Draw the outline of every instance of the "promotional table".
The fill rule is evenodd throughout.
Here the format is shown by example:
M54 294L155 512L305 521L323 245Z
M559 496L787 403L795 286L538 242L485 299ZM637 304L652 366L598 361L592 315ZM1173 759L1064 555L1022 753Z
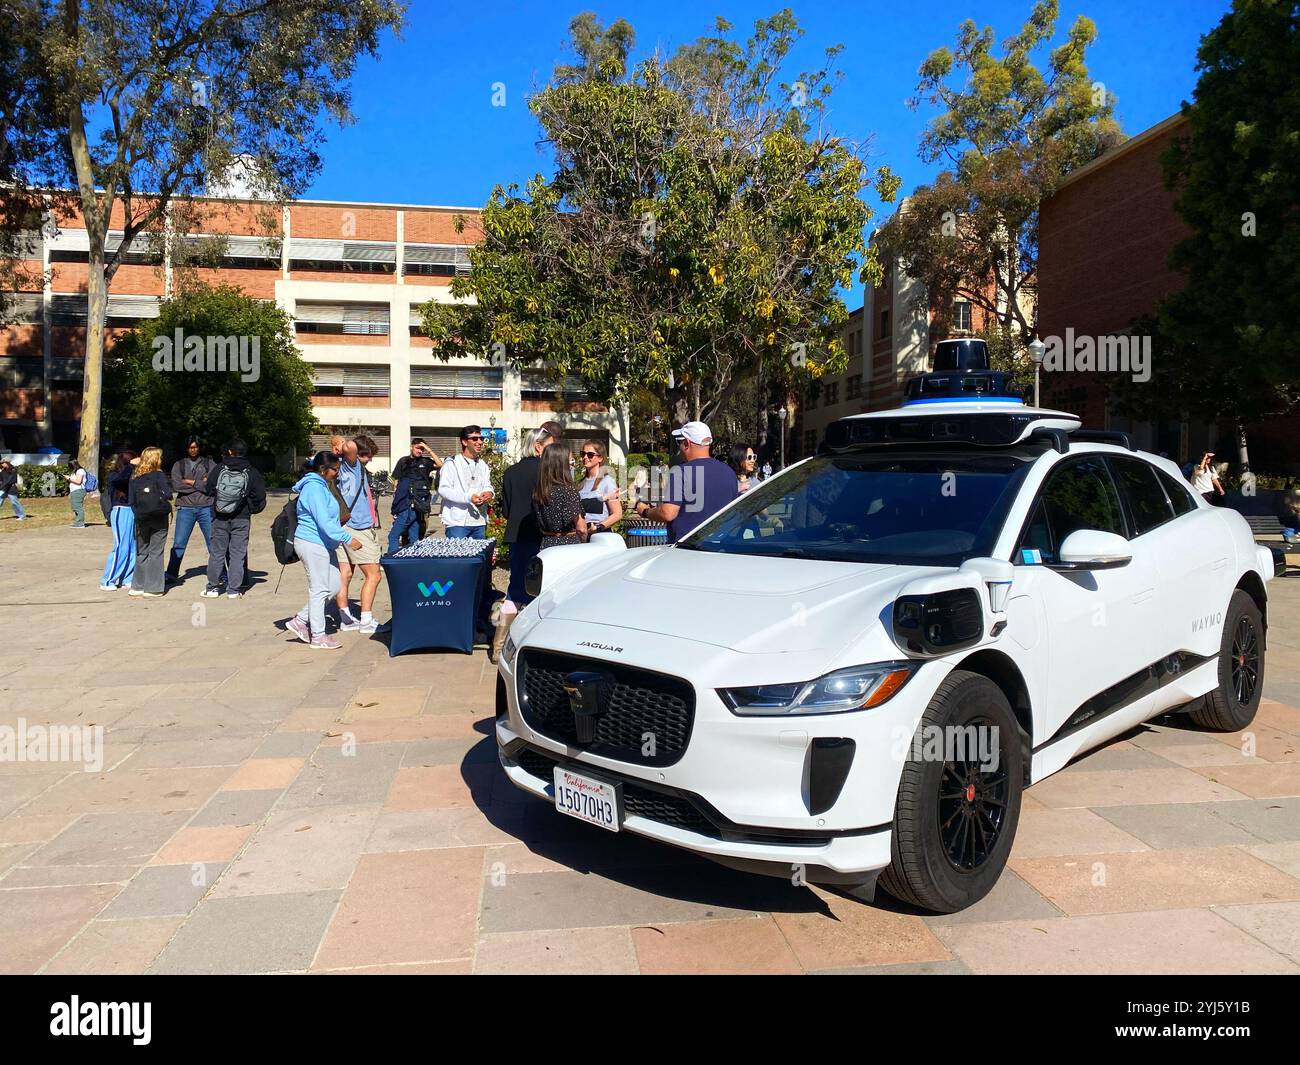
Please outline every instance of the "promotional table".
M481 598L490 573L491 552L475 557L384 557L381 562L388 585L392 611L389 653L393 656L415 649L442 649L472 653Z

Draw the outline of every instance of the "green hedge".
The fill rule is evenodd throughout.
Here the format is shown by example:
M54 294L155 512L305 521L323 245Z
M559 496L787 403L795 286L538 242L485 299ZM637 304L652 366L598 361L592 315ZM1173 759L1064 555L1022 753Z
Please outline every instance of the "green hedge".
M19 498L66 497L69 493L69 485L65 478L69 471L68 465L46 465L24 464L14 467L24 483L19 490ZM46 473L52 474L52 490L48 491L42 490L47 483Z

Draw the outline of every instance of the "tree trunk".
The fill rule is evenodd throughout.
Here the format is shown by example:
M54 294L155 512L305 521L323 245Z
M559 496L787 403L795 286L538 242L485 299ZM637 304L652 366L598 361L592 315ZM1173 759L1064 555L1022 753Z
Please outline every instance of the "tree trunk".
M1247 436L1245 425L1240 422L1236 422L1235 427L1237 440L1238 460L1242 466L1249 466L1249 461Z
M87 323L83 379L83 394L78 451L80 465L99 476L99 465L102 383L102 373L107 296L107 283L105 275L103 242L92 238L89 258Z

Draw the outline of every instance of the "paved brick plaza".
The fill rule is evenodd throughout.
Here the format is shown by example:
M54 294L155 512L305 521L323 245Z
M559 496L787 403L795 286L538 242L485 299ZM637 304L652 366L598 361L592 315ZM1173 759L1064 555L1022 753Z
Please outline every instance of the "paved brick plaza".
M254 531L252 569L271 571L244 601L199 600L200 576L156 601L97 591L109 532L54 529L11 534L0 541L0 724L98 724L107 730L103 773L51 763L0 764L0 971L7 972L1130 972L1300 973L1300 709L1300 581L1273 582L1267 697L1254 727L1255 757L1243 757L1241 738L1152 725L1091 755L1028 791L1012 864L992 896L964 914L920 917L884 899L874 908L824 891L728 870L682 852L578 824L514 790L497 769L491 730L494 672L484 655L413 655L390 660L382 642L344 633L344 652L314 653L273 626L298 608L306 592L301 567L288 568L276 596L267 513ZM188 560L196 568L206 557L199 539Z

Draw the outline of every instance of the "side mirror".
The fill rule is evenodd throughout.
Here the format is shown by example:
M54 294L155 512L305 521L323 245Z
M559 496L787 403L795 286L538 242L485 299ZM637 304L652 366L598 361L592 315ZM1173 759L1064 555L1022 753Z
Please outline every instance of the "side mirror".
M1079 529L1067 536L1060 549L1058 562L1051 564L1050 568L1061 570L1099 570L1121 568L1131 562L1132 554L1129 542L1118 534L1092 529Z

